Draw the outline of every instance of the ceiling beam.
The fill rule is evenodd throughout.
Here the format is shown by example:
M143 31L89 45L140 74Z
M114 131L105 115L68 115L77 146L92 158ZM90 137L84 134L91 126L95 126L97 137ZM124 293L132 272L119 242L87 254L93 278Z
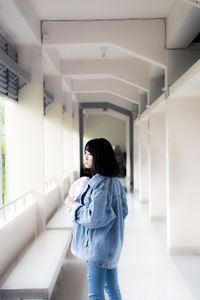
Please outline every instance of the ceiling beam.
M47 21L43 20L41 24L41 32L43 39L43 43L45 47L50 47L58 45L71 44L107 44L115 47L133 56L163 68L165 68L167 64L165 46L165 25L163 19L158 19L154 20L125 20L117 21L115 20L101 21Z
M138 104L134 103L131 102L125 99L123 99L118 96L114 95L110 93L97 93L93 92L95 93L88 93L76 94L78 102L80 103L85 102L109 102L115 105L117 105L131 111L136 110L138 111Z
M184 1L176 0L173 4L167 18L167 38L166 42L168 48L187 48L199 32L200 24L200 11L199 7L195 7L187 3L189 1Z
M41 45L41 40L40 21L33 9L30 5L29 1L25 0L7 0L5 1L1 1L0 18L0 25L5 33L12 33L9 37L15 45ZM7 35L4 36L7 38Z
M85 102L83 103L79 103L79 107L83 109L101 109L107 110L110 109L127 116L131 116L133 112L129 110L123 108L108 102Z
M101 80L97 80L93 79L94 80L73 80L72 83L72 89L73 93L90 93L90 92L94 93L99 93L104 92L102 93L108 92L118 96L127 100L131 102L139 104L139 89L136 88L126 84L118 80L112 79Z
M89 60L72 60L62 61L61 66L61 71L63 76L86 78L88 77L92 78L93 75L106 75L119 80L125 83L133 86L145 91L148 91L149 64L133 58L134 59L115 59L109 60L111 59Z

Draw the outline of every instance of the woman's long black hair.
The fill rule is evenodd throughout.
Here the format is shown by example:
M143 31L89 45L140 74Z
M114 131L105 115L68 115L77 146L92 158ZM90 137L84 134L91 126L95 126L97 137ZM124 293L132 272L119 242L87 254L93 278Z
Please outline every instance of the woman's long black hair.
M112 146L109 141L103 138L96 138L87 142L84 150L87 151L92 154L93 158L93 165L91 170L92 174L93 175L98 174L97 173L104 176L114 177L118 176L119 172L119 169L115 156Z

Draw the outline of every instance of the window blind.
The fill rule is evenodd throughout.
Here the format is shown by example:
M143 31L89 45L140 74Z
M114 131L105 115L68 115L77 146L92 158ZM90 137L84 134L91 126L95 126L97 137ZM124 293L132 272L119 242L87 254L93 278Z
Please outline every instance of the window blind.
M9 97L15 100L18 100L19 82L19 77L9 69L6 63L4 63L1 59L0 66L0 93ZM8 42L0 35L0 47L8 56L12 60L17 63L17 54L16 52Z

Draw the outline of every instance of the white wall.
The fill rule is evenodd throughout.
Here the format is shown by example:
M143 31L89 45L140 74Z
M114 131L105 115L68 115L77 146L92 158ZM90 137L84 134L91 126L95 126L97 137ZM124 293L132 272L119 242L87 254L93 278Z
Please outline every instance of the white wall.
M17 257L23 254L24 249L31 240L34 239L37 230L36 213L36 203L34 203L29 207L22 213L10 222L0 230L0 258L1 256L0 263L0 277L4 275L5 276L8 269L12 264L17 262Z
M166 200L166 156L165 133L165 112L158 112L154 113L149 113L149 123L150 137L149 141L150 161L150 174L149 181L150 179L149 200L149 212L152 220L163 220L166 216L166 209L167 205Z
M117 118L111 116L105 115L88 115L86 119L85 118L84 135L84 145L89 140L93 138L103 137L109 140L113 146L115 145L119 145L122 151L126 151L126 122Z
M149 201L149 138L148 133L149 135L148 128L148 120L144 119L146 120L140 120L139 139L139 198L141 202L145 202Z
M140 123L136 122L134 124L134 189L137 190L139 189L139 124Z
M168 237L168 245L172 253L181 252L185 250L191 252L195 252L200 249L200 200L199 180L200 176L200 161L199 157L200 149L200 141L199 137L200 123L200 103L199 98L189 97L191 98L169 98L166 104L167 130L167 160L168 170L167 174L168 188L167 192L168 214L168 221L167 225Z

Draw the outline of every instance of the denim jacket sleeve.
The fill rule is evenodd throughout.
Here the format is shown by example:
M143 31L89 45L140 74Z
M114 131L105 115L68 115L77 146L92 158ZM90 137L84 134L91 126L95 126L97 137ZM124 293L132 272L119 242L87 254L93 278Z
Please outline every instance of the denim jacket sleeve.
M91 197L89 205L82 205L80 204L75 206L72 213L73 215L74 221L88 228L93 229L104 227L111 223L116 217L114 211L111 206L108 206L108 192L103 183L97 187L93 190L90 196Z
M122 203L123 215L123 219L125 219L128 214L128 206L125 191L124 193L124 189L123 188L122 195Z

